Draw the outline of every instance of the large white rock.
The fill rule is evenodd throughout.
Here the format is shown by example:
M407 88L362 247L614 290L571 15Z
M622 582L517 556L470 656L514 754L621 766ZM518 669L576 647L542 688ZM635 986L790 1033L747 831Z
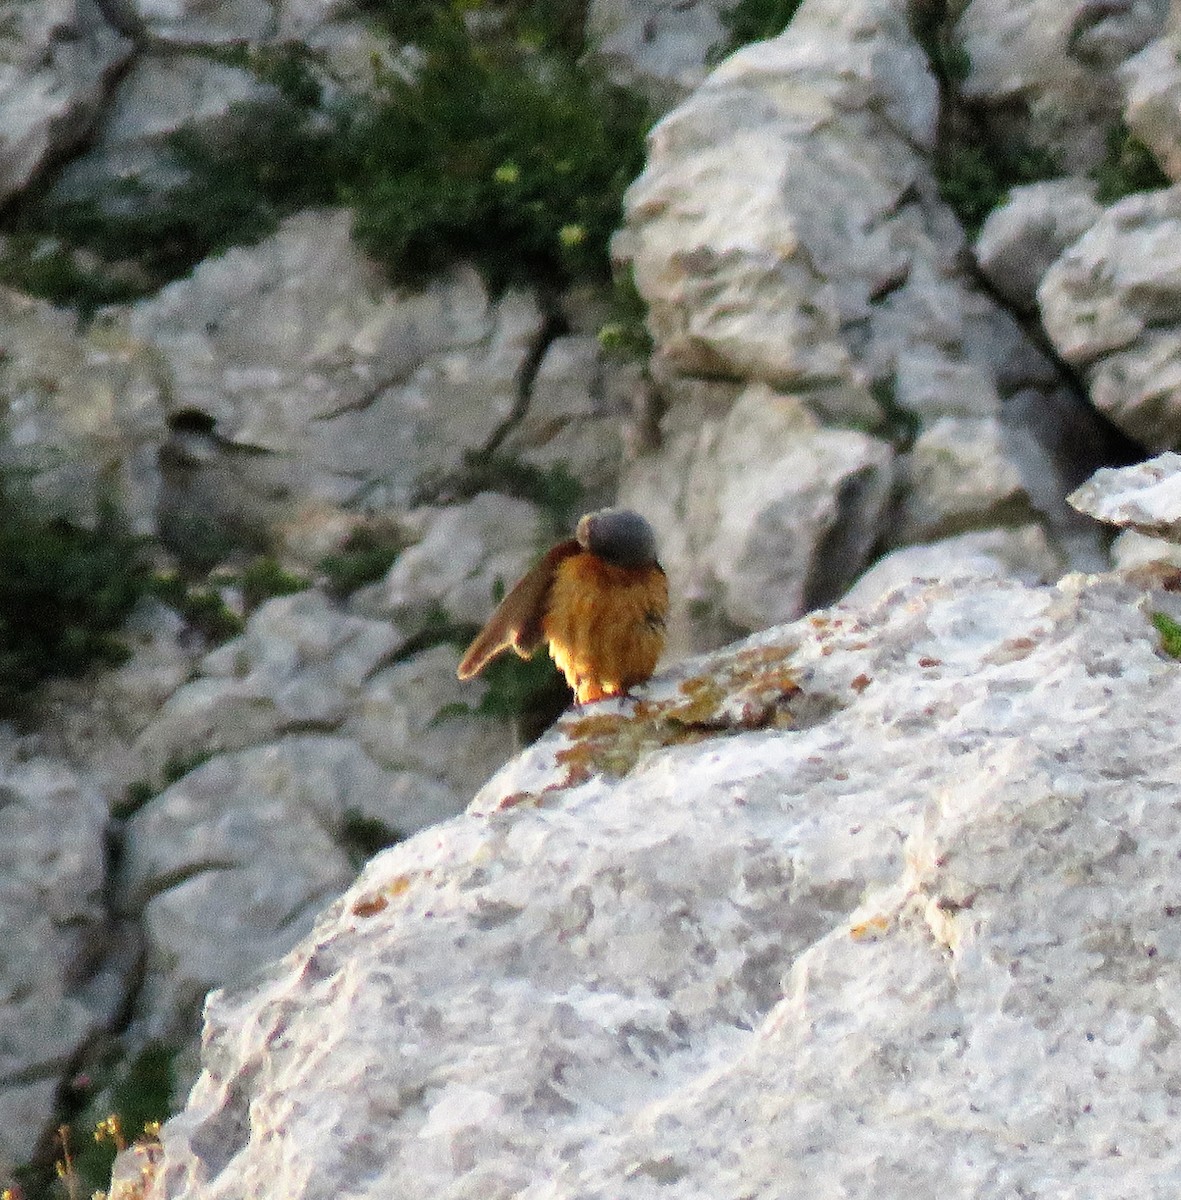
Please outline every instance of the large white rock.
M1037 294L1044 325L1060 354L1084 373L1094 405L1131 436L1153 449L1167 449L1181 443L1181 335L1176 327L1181 310L1181 186L1130 196L1111 207L1047 272Z
M832 1195L846 1197L1172 1196L1181 1162L1178 1116L1181 842L1174 801L1181 733L1181 668L1162 653L1147 612L1178 600L1106 577L1071 577L1054 589L993 581L905 588L871 611L835 610L749 640L658 681L637 704L610 704L576 715L482 790L468 814L381 855L295 950L250 986L216 994L207 1005L203 1072L184 1111L163 1127L163 1157L148 1195L155 1198L522 1197L528 1200Z
M113 1021L126 985L104 986L100 973L110 946L111 926L104 905L107 809L104 797L64 763L44 758L14 763L11 747L5 745L0 770L0 990L0 1179L10 1179L13 1166L27 1162L55 1111L61 1074L89 1042Z
M58 161L87 136L105 98L107 86L131 53L132 43L106 21L99 0L22 0L6 6L0 33L0 201L8 200L52 163Z

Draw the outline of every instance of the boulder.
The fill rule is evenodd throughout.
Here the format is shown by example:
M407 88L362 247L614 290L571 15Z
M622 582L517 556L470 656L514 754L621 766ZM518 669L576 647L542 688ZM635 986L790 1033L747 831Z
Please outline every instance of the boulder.
M701 643L797 617L810 606L838 596L862 568L880 534L892 478L892 453L887 443L859 431L823 427L800 398L754 384L730 406L714 414L687 406L671 411L662 452L635 460L625 480L621 499L647 516L657 530L661 561L671 578L668 657L675 658Z
M655 681L636 703L609 703L571 717L483 789L467 814L382 854L290 953L249 984L220 991L207 1002L202 1074L184 1110L166 1124L147 1196L420 1197L799 1197L826 1180L844 1196L1171 1195L1176 1177L1175 1097L1181 843L1174 805L1181 676L1147 617L1178 599L1113 577L1071 577L1055 588L992 580L903 587L871 610L836 609L758 636Z
M1051 266L1037 292L1044 327L1061 355L1084 374L1094 405L1130 436L1155 451L1181 445L1181 334L1177 330L1181 301L1181 186L1132 195L1116 203Z
M1069 503L1082 512L1104 523L1175 543L1181 543L1181 454L1169 452L1131 467L1104 469L1068 497Z
M132 52L132 43L106 20L100 0L22 0L7 11L0 35L0 178L0 201L7 201L86 139L104 102L109 86Z
M518 291L492 301L473 269L458 269L415 292L390 293L374 265L352 245L347 211L310 211L288 219L274 236L256 246L233 249L130 309L129 326L133 335L154 346L167 364L172 438L166 447L165 504L174 540L183 543L186 529L209 519L269 537L306 505L401 507L463 466L465 452L481 450L515 414L524 366L543 338L544 319L533 297Z
M974 251L982 272L1005 300L1023 312L1032 313L1037 311L1037 289L1048 269L1068 247L1086 232L1101 216L1104 209L1094 200L1094 186L1075 177L1012 188L1004 202L988 215L974 245Z
M112 928L105 907L107 805L101 793L64 762L39 756L17 762L13 745L5 744L0 769L0 926L3 930L0 975L0 1178L9 1178L15 1165L26 1162L56 1111L61 1078L93 1038L113 1024L128 984L105 974Z
M963 50L970 65L966 78L957 84L962 96L973 104L993 110L1006 135L1049 149L1059 161L1064 173L1085 173L1103 161L1107 153L1107 132L1122 116L1123 98L1118 76L1120 66L1163 32L1169 0L1120 0L1112 5L1085 0L970 0L952 32L952 41Z

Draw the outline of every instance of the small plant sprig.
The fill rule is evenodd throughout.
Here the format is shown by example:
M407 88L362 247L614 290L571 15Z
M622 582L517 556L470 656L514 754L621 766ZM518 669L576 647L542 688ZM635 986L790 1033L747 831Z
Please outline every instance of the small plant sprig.
M1161 636L1161 647L1164 652L1175 659L1181 659L1181 624L1163 612L1158 611L1151 614L1151 621Z

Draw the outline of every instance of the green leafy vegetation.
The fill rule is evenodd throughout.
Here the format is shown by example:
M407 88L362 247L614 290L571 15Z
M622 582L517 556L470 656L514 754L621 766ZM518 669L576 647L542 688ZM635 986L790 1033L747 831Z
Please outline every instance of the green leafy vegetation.
M716 62L745 44L778 36L790 23L803 0L738 0L738 3L720 12L720 19L727 32L727 38L712 49L710 56Z
M1167 614L1158 611L1151 615L1152 623L1161 636L1161 647L1164 652L1174 658L1181 659L1181 625Z
M475 262L494 291L526 279L561 286L575 279L609 279L608 239L619 223L623 191L642 166L644 136L652 117L636 95L607 82L602 75L548 45L533 45L508 21L496 35L477 41L453 8L438 12L418 46L422 57L410 74L380 70L371 100L356 107L348 131L358 168L342 193L355 212L357 240L399 279L419 280L461 258Z
M149 591L151 575L141 540L131 534L111 505L104 505L95 528L82 528L48 516L30 493L9 475L0 475L0 675L0 713L15 717L30 705L33 691L47 678L79 676L93 665L118 663L128 652L119 632L135 603Z
M405 533L393 526L373 524L357 527L338 550L320 560L318 568L329 591L338 598L343 598L360 588L383 578L407 544Z
M349 808L345 811L336 837L338 842L345 851L353 870L360 870L368 860L380 851L401 841L401 835L378 818L368 816L356 809Z
M0 255L0 281L91 313L101 305L151 291L214 253L267 236L284 215L314 205L344 203L354 208L356 238L399 281L416 282L460 259L475 261L494 290L518 281L564 286L573 280L609 280L608 239L619 223L623 190L642 167L644 137L653 117L644 101L583 61L583 4L424 0L405 4L388 2L367 9L399 44L415 46L396 69L374 64L374 82L365 94L328 97L307 51L232 47L208 53L275 86L282 99L232 108L227 132L215 138L184 130L169 138L164 168L181 182L156 193L139 177L110 182L99 195L70 201L33 200L15 207L0 230L9 237Z
M911 30L925 53L932 71L944 91L952 90L966 79L971 69L970 57L963 45L953 35L954 21L948 11L947 0L912 0L910 16Z
M652 353L653 341L646 322L647 306L639 292L632 271L618 273L613 281L610 319L598 330L598 340L604 352L616 358L646 361Z
M1096 199L1100 204L1109 205L1131 194L1168 187L1171 182L1161 169L1151 151L1120 121L1107 134L1107 156L1094 173L1096 184Z
M1050 152L1033 147L975 139L966 132L946 140L936 153L933 166L941 196L957 214L966 231L971 235L978 233L989 213L1006 200L1011 187L1056 177L1061 173L1059 164Z

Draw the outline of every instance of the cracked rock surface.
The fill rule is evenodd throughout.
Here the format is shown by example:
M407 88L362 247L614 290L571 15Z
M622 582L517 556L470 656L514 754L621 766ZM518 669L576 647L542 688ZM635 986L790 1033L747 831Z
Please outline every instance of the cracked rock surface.
M1180 607L1165 573L1152 594L1119 576L1070 576L1055 588L992 580L903 587L864 612L837 608L765 633L660 678L637 702L604 704L572 716L483 788L467 813L380 855L296 948L253 986L210 998L201 1077L185 1110L164 1127L164 1156L150 1194L160 1197L601 1197L800 1196L824 1179L829 1196L1171 1195L1181 1160L1175 1093L1181 843L1174 808L1181 668L1162 653L1147 613Z

